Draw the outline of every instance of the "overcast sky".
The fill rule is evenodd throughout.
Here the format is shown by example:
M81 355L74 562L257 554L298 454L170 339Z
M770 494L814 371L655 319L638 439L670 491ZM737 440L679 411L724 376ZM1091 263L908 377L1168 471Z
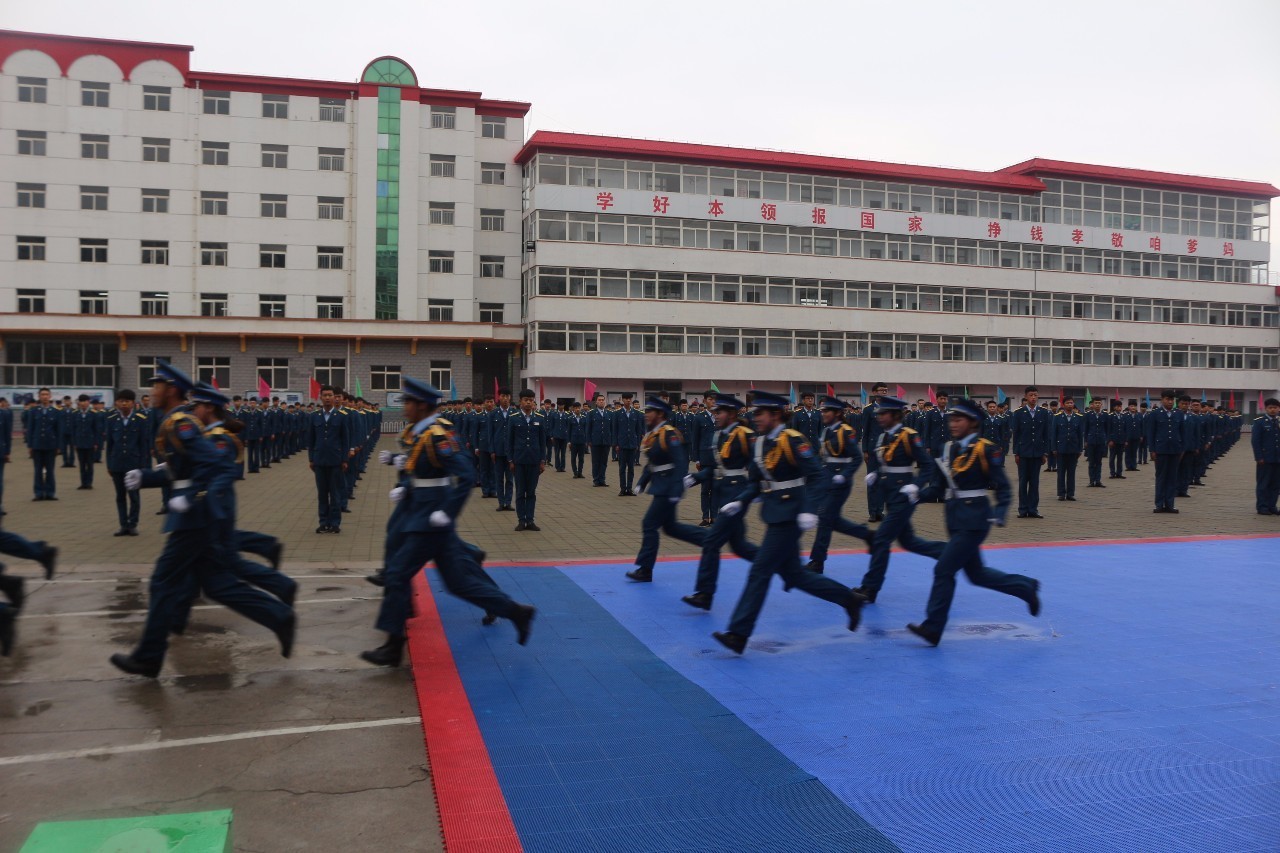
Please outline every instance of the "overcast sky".
M1055 3L1001 0L897 0L787 3L729 0L394 2L220 0L213 4L176 0L49 0L43 3L6 3L0 27L195 45L193 69L353 81L367 62L383 54L398 55L414 67L423 86L480 90L488 97L532 101L529 127L799 151L919 164L993 170L1034 156L1280 183L1280 3L1275 0L1070 0Z

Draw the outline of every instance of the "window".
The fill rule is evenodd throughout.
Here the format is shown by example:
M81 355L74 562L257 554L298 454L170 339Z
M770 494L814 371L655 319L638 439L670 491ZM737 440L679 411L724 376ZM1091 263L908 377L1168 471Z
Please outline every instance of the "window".
M261 294L259 297L259 316L280 318L285 316L286 304L286 299L284 295L280 294Z
M505 260L503 256L481 256L480 271L481 278L502 278L504 275L504 262Z
M228 215L228 192L201 191L201 213L205 215L217 215L224 216Z
M46 131L27 131L17 130L18 149L17 153L21 155L46 156L47 135Z
M141 244L141 263L145 265L169 265L169 241L155 241L143 240Z
M17 207L42 208L46 207L46 185L33 183L17 183Z
M431 128L454 129L456 126L456 107L448 106L431 106Z
M345 121L345 109L346 103L344 99L320 98L320 106L319 117L321 121L337 122L341 122Z
M451 202L429 202L429 224L434 225L451 225L455 224L455 205Z
M87 291L83 290L79 292L80 298L80 314L102 315L107 314L108 296L106 291Z
M320 148L318 168L323 171L344 171L345 167L345 150L341 148Z
M264 94L262 97L262 117L269 118L288 119L289 95L280 95Z
M108 188L95 186L80 186L81 210L104 211L108 209Z
M140 356L138 359L138 388L148 388L153 384L152 381L157 373L159 362L172 363L169 356Z
M429 156L429 175L432 177L446 177L451 178L455 176L456 157L452 155L436 155L434 154Z
M200 247L200 262L202 266L227 266L228 254L227 242L201 242ZM219 315L204 315L208 316L221 316Z
M47 103L47 78L18 77L18 101L26 103Z
M202 163L205 165L228 165L229 161L229 143L225 142L220 142L204 141L202 144Z
M505 211L501 209L482 209L480 222L482 231L501 231L505 230Z
M317 297L317 319L342 319L344 315L343 301L343 297Z
M431 360L430 365L429 380L437 389L451 389L452 383L451 362L446 360Z
M228 316L228 297L226 293L202 293L200 296L201 312L201 316L208 317L223 317Z
M153 86L143 86L143 109L153 111L170 111L171 95L171 87Z
M170 140L163 138L149 138L143 137L142 153L144 162L170 162Z
M343 269L343 261L344 251L343 247L325 246L317 246L317 268L327 270L339 270Z
M81 82L81 105L89 107L109 107L109 93L110 87L108 83L96 82Z
M109 139L107 135L91 134L81 134L81 159L107 159L109 155Z
M428 254L429 266L429 272L434 273L452 273L454 270L454 252L443 250L429 250Z
M450 299L428 299L429 317L429 321L440 322L451 322L453 319L453 308L454 300Z
M286 264L286 246L278 244L261 244L259 253L260 257L260 268L285 268Z
M20 236L16 237L17 245L17 260L24 260L41 261L45 260L45 250L46 246L44 237L30 236Z
M265 144L261 144L261 166L267 168L287 168L288 164L288 145Z
M501 163L481 163L481 180L482 184L491 185L503 185L505 182L505 164Z
M169 312L169 292L143 291L141 295L141 312L143 316L167 316Z
M479 321L483 323L494 323L499 324L503 323L503 317L504 307L502 303L480 303L479 308Z
M103 239L80 238L80 262L85 263L106 263L108 259L108 241Z
M141 190L142 196L142 212L151 213L167 213L169 208L169 191L166 189L147 189L145 188Z
M401 367L389 365L371 365L370 386L372 390L389 391L398 391L402 388L401 377Z
M46 292L44 289L17 289L17 313L44 313Z
M322 220L342 220L344 217L344 199L341 197L318 197L318 218Z
M347 363L345 358L316 358L314 375L317 382L321 385L330 385L336 387L346 387L346 381Z
M277 194L260 194L260 206L261 216L267 218L286 218L287 214L287 195Z
M24 367L7 366L0 369L0 383L24 385L50 385L90 387L118 387L115 383L119 349L117 344L84 343L78 342L10 343L8 347L10 365L28 365Z
M213 384L221 388L227 388L231 387L230 362L230 357L224 356L197 356L196 381Z
M481 116L482 130L482 138L506 139L506 119L503 117Z
M203 97L203 113L211 115L229 115L230 101L230 92L224 91L205 91Z

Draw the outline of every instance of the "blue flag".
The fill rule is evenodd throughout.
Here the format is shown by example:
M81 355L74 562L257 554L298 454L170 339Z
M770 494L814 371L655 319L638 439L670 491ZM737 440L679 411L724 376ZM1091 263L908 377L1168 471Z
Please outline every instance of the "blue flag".
M1202 395L1201 402L1203 403L1207 402L1207 394L1206 390L1202 388Z
M450 386L450 398L454 400L458 400L458 395L457 388L455 383L451 377Z
M998 404L1004 404L1007 399L1007 396L1003 390L997 385L996 392L996 400Z
M861 405L864 409L866 407L868 402L868 398L866 390L864 385L860 385L860 393Z
M790 405L794 408L798 403L794 386L794 383L789 383L789 395Z
M1145 400L1147 408L1150 410L1151 406L1151 399L1150 394L1148 389L1145 394Z

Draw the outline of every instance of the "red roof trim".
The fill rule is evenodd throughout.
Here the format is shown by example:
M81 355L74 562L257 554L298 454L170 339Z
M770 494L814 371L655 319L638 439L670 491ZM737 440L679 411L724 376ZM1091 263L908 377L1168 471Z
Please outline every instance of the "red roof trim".
M115 62L121 71L125 80L129 80L134 69L141 63L152 60L165 61L172 65L186 78L188 74L190 54L194 48L188 45L154 43L5 30L0 30L0 66L13 54L25 50L36 50L49 56L57 63L64 76L75 61L86 56L103 56Z
M191 71L188 77L190 85L210 90L215 90L349 99L359 88L360 84L355 82L345 83L333 81L311 80L303 78L286 78L212 72Z
M657 160L755 168L770 171L816 173L840 176L852 176L907 183L923 183L1017 193L1034 193L1044 191L1041 181L1019 175L900 164L764 150L543 131L537 131L516 156L516 162L523 164L539 151Z
M1189 190L1197 192L1219 193L1259 198L1269 198L1280 196L1280 190L1268 183L1188 175L1136 169L1095 165L1039 158L1035 158L999 170L1002 174L1044 175L1112 183L1124 183L1168 189Z

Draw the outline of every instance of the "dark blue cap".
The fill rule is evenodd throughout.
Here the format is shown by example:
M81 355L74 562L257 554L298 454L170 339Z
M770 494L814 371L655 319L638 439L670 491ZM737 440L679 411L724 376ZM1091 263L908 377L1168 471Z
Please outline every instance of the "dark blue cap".
M790 402L788 397L781 395L763 391L755 391L753 397L753 406L758 409L765 408L771 408L782 409L788 406Z
M949 402L948 415L955 414L962 415L975 421L980 422L985 420L986 416L980 405L976 402L967 398L958 398Z
M672 414L672 408L668 403L656 397L648 397L645 404L645 410L657 410L662 412L668 416Z
M820 408L825 409L833 409L842 411L848 408L849 404L835 397L829 396L824 396Z
M402 379L402 393L404 397L422 402L431 405L436 405L443 397L443 393L432 385L430 383L408 377Z
M152 379L152 383L163 382L173 385L184 393L190 393L195 386L194 382L182 371L166 361L160 360L156 362L156 373Z
M730 395L722 394L718 394L713 407L717 409L725 408L735 410L740 410L746 408L746 404L737 398Z
M194 386L188 397L192 402L212 404L218 406L225 406L230 402L228 397L220 391L208 383L200 382Z
M876 403L876 411L900 411L910 407L906 401L895 397L881 396Z

